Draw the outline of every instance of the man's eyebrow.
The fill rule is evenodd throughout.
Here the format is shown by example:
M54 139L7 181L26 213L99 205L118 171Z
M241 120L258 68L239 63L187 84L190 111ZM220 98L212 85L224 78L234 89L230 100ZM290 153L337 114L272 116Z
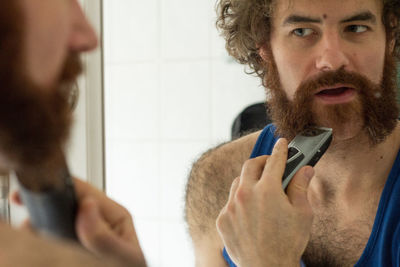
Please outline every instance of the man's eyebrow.
M376 24L376 16L374 15L369 11L366 11L352 16L341 21L341 23L346 23L356 21L368 21L374 24Z
M298 23L322 23L322 20L319 18L315 18L306 16L296 15L289 15L284 21L282 25L283 26L285 26ZM368 21L374 24L376 24L376 16L374 15L369 11L365 11L352 16L351 16L340 21L340 23L346 23L356 21Z
M284 21L282 25L284 26L292 24L301 23L320 23L322 22L321 19L317 18L307 17L308 16L293 15L289 15Z

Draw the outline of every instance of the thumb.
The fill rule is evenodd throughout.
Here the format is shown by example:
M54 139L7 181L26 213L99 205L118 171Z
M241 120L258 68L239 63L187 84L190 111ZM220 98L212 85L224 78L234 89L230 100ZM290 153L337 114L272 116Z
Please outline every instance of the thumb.
M307 198L307 193L309 184L311 180L314 175L314 169L310 166L305 166L298 171L288 186L287 193L289 200L292 204L292 205L301 209L305 209L309 208L309 204Z

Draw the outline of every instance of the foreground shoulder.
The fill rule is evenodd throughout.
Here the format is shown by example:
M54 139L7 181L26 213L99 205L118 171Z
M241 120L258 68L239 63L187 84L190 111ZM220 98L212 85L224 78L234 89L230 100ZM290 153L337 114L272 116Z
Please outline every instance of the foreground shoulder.
M218 160L224 161L239 160L248 159L257 141L257 140L261 133L261 131L258 131L242 137L230 142L226 143L215 148L211 149L205 153L203 155L200 160Z

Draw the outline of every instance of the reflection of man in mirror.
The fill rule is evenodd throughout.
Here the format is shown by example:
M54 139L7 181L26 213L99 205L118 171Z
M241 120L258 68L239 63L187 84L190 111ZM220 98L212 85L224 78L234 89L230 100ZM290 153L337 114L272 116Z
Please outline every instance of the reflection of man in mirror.
M71 124L71 115L69 99L70 93L70 86L74 84L81 71L80 54L94 49L97 45L97 37L87 20L77 0L4 0L0 10L0 169L23 169L28 165L36 166L37 161L44 162L50 159L54 149L58 150L60 145L65 144ZM88 184L75 179L75 186L79 205L77 213L76 227L79 240L86 249L79 245L41 237L29 231L18 231L13 229L4 222L0 222L0 266L145 266L144 258L137 239L131 216L128 211ZM20 202L18 194L13 194L14 201Z
M197 266L298 266L300 262L308 266L400 266L400 178L400 129L396 99L396 65L400 58L400 0L337 0L325 1L303 0L219 0L217 25L226 41L227 50L238 62L249 65L261 79L269 96L268 110L273 122L261 131L208 151L194 165L187 185L185 214L195 249ZM333 128L333 141L329 149L314 168L307 166L299 170L286 191L282 191L281 182L287 157L287 142L302 130L314 125ZM251 159L246 161L251 152Z

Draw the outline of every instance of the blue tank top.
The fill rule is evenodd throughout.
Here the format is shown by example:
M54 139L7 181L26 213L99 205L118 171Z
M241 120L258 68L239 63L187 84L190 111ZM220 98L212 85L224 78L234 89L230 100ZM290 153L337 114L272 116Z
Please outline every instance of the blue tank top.
M364 250L361 257L355 265L355 267L367 266L376 267L400 266L400 178L400 153L398 153L387 180L384 187L380 200L377 212L370 237ZM251 158L263 155L270 155L274 145L278 138L274 134L276 129L274 125L270 124L264 128L259 137L251 154ZM236 267L236 265L232 262L224 247L223 256L230 267ZM301 267L305 265L301 261Z

